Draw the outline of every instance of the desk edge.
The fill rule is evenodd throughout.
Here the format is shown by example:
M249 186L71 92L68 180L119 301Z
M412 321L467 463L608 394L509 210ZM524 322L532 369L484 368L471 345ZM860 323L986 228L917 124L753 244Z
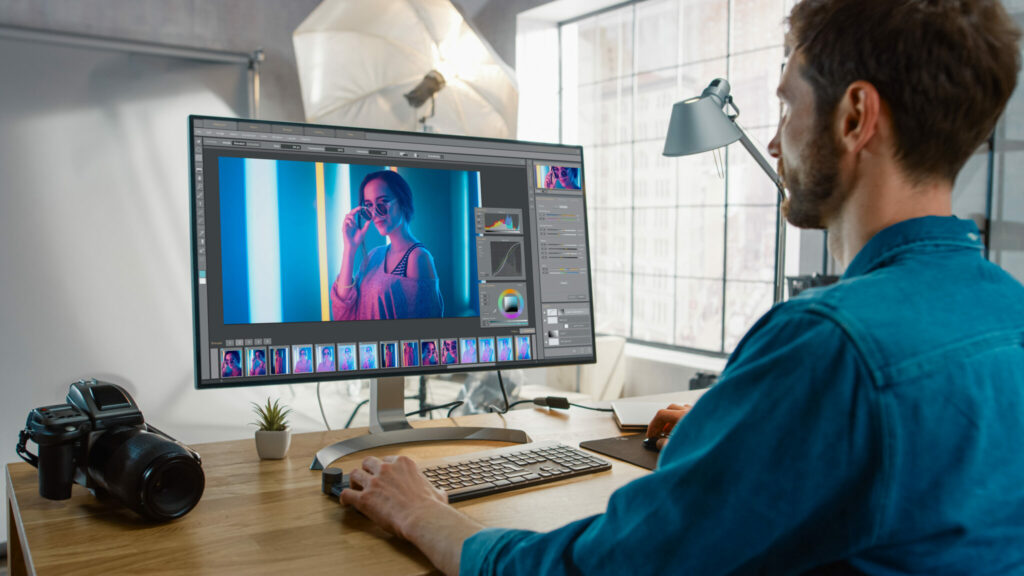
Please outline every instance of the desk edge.
M14 557L10 549L12 545L11 538L16 536L26 573L33 576L37 575L32 559L22 517L14 488L10 471L11 463L4 465L5 474L8 510L9 517L13 520L14 525L8 527L8 548L7 561L9 572L12 576L16 573L13 564Z

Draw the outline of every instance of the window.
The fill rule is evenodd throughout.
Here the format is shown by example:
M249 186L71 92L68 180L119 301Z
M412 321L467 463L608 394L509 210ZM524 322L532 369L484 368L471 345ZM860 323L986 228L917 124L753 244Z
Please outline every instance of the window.
M728 78L741 113L739 121L764 150L778 122L779 108L775 93L783 61L784 18L791 7L792 0L642 0L564 22L559 25L561 69L561 141L584 146L597 331L656 344L720 354L731 353L744 333L772 304L775 250L776 190L742 148L683 158L665 158L661 152L673 103L700 94L714 77Z

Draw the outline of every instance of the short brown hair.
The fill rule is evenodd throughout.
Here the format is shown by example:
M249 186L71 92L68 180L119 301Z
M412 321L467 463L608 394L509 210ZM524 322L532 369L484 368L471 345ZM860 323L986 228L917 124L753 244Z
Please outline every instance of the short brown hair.
M832 120L838 103L849 85L857 80L871 82L890 109L896 141L896 155L907 174L916 179L943 177L952 181L975 149L990 135L1016 85L1020 61L1018 43L1021 33L998 0L803 0L795 5L788 20L787 48L804 56L804 76L814 89L818 120Z

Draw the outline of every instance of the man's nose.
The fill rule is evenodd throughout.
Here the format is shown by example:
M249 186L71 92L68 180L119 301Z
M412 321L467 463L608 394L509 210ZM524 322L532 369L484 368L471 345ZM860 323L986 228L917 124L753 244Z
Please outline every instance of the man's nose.
M779 133L778 130L768 145L768 151L771 156L776 159L780 158L781 154L781 149Z

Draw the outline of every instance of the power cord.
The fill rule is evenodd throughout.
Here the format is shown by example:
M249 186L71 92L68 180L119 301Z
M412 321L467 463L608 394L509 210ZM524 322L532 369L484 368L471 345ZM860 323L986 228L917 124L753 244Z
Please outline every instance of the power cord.
M351 414L344 427L346 430L350 427L356 416L359 410L365 405L369 403L369 399L365 399L367 400L363 400L356 405Z
M573 407L601 412L613 412L612 408L602 408L587 406L569 402L566 397L550 396L517 401L510 404L508 398L506 390L500 370L496 370L505 408L501 411L494 406L488 406L488 412L495 412L501 414L505 414L512 408L517 405L531 403L535 405L549 408L566 410Z
M518 405L525 404L532 404L543 407L554 409L566 410L572 407L601 412L612 412L612 408L603 408L588 406L570 402L565 397L549 396L547 397L539 397L531 399L520 400L512 403L509 407L509 409Z
M358 403L353 410L344 427L346 429L350 428L351 425L359 411L362 407L369 403L369 398ZM406 417L424 412L450 406L446 403L445 405L432 407L427 406L409 413L405 414ZM419 399L419 396L406 396L405 400ZM463 404L460 400L458 404L459 405ZM455 406L452 409L459 407Z
M331 428L326 418L324 409L323 404L321 399L320 388L321 383L317 381L316 392L317 398L320 411L322 417L327 431L331 431ZM346 424L346 428L348 427Z
M502 414L507 413L511 407L504 384L500 369L495 371L498 377L499 385L504 402L504 409L499 410L494 406L488 406L487 411L490 412L496 412Z
M406 413L405 416L407 417L419 414L423 412L429 412L440 409L449 408L448 416L450 417L452 411L457 408L463 405L464 401L455 401L444 404L435 406L426 406L421 409Z

